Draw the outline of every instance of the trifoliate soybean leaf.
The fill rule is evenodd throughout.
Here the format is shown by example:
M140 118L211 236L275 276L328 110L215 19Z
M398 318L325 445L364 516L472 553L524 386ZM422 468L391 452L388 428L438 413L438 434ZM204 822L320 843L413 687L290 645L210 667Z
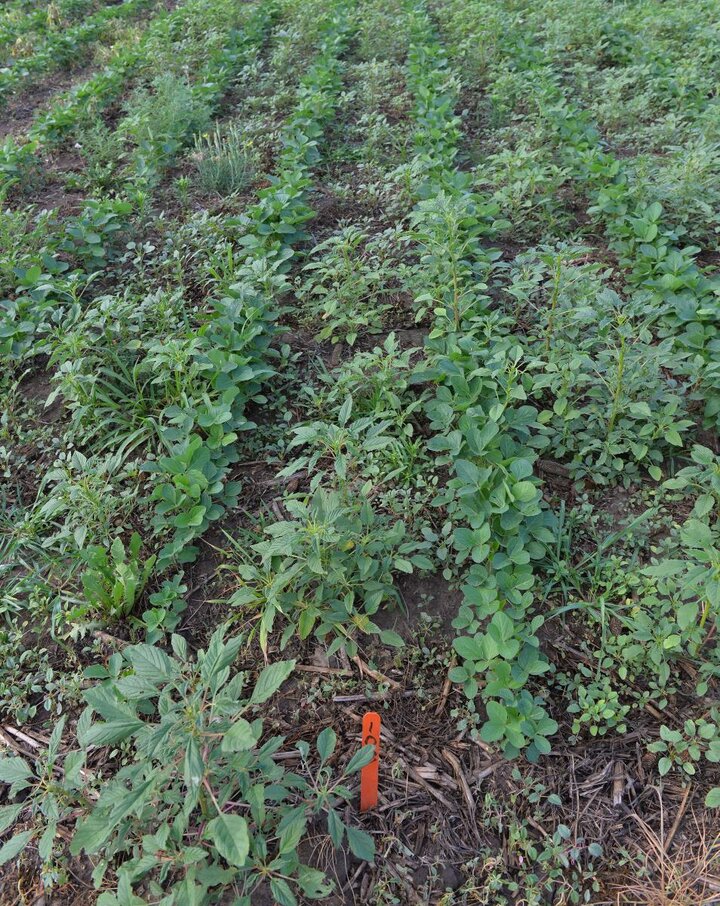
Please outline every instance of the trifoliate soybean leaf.
M480 643L473 638L464 636L456 638L453 642L453 646L455 650L463 659L473 661L480 660L483 656L483 651Z
M507 710L501 703L491 700L486 703L486 710L489 721L497 725L504 725L507 721Z
M536 497L538 492L536 485L529 481L522 481L515 483L512 487L512 494L515 500L522 502L528 502Z
M409 574L413 573L413 566L411 562L407 559L397 557L394 561L394 567L401 572Z
M174 525L178 528L187 528L200 526L203 522L206 512L206 506L202 505L196 505L186 512L178 515L174 519Z
M459 459L455 463L455 471L460 480L469 485L478 485L480 474L479 468L473 463L467 460Z
M380 633L380 637L383 644L398 648L404 647L404 641L399 634L391 630L382 630Z

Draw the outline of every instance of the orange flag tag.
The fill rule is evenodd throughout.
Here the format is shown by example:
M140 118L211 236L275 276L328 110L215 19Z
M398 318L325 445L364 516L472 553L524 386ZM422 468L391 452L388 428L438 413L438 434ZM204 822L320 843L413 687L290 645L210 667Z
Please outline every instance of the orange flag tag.
M378 778L381 722L380 716L375 712L368 712L363 716L362 729L362 746L372 745L376 748L373 760L361 770L360 811L365 812L378 806Z

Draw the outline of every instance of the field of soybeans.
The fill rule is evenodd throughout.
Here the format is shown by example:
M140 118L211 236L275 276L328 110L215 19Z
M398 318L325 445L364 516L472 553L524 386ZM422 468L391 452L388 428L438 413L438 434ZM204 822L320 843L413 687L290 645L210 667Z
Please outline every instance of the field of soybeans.
M716 0L4 0L0 5L0 906L548 906L710 906L720 903L720 22ZM379 750L360 731L368 711L381 719ZM371 778L378 767L378 801L361 809Z

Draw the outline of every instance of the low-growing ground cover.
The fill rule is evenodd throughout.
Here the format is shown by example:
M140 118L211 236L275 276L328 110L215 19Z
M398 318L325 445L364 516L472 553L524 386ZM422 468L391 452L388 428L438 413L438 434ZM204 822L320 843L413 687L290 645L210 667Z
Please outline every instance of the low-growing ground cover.
M6 5L0 11L0 99L5 106L0 165L0 903L233 904L710 904L720 892L720 524L720 364L716 120L720 34L709 2L521 0L184 0L180 2L60 0ZM383 718L379 808L358 812L359 771L373 753L360 745L360 720L369 708Z

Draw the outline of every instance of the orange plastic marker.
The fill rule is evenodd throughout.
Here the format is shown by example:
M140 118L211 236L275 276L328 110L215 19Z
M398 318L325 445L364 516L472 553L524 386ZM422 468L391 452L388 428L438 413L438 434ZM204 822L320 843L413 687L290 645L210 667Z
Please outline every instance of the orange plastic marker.
M377 807L378 801L378 778L381 722L380 716L375 712L368 712L363 716L362 729L362 746L375 745L375 755L372 761L361 770L360 811L364 812Z

